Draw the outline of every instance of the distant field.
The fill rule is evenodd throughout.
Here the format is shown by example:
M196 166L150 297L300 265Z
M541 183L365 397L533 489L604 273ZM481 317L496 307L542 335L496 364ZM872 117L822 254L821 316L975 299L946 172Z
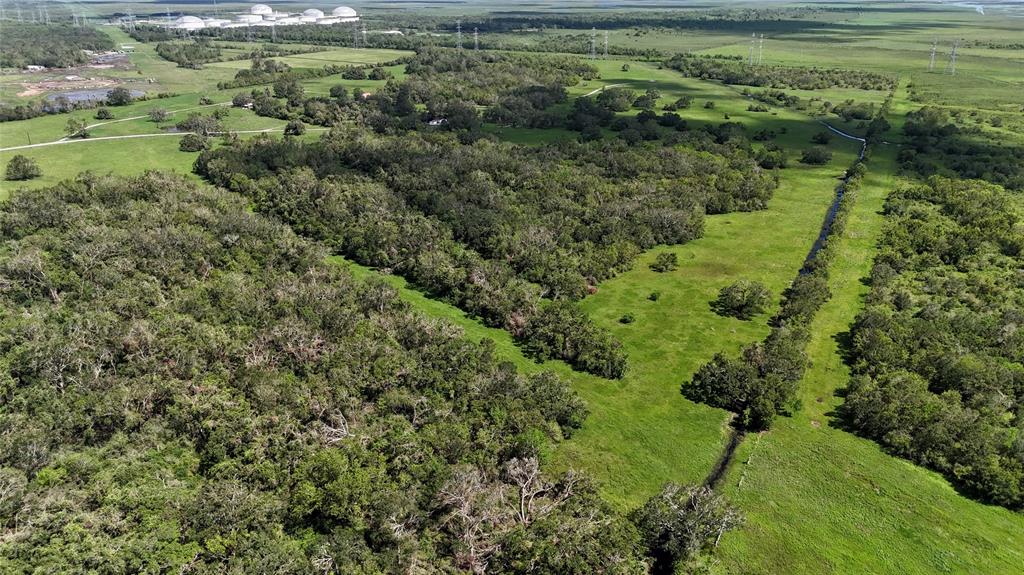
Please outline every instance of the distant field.
M319 52L272 58L276 61L284 63L295 68L319 68L330 64L343 65L350 65L373 64L392 61L410 54L409 52L394 50L367 49L338 48ZM246 60L231 61L206 64L206 69L229 69L236 70L250 67L250 62Z

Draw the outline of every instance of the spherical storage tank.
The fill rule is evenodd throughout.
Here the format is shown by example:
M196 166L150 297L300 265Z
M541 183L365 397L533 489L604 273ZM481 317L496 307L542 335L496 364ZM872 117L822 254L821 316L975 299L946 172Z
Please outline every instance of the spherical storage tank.
M252 6L249 10L250 14L259 15L263 15L270 14L274 11L267 5L263 4L257 4Z
M349 7L345 6L340 6L332 10L332 16L343 18L352 18L357 17L357 12L353 9Z
M205 26L204 22L200 18L193 16L183 16L176 19L174 27L180 29L192 30L204 28Z

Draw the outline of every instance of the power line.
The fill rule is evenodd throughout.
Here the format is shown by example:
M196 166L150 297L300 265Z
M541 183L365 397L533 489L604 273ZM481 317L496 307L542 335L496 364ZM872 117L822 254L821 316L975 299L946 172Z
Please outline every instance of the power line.
M952 49L949 62L947 67L947 71L952 75L956 75L956 64L957 52L960 39L957 39L954 43Z

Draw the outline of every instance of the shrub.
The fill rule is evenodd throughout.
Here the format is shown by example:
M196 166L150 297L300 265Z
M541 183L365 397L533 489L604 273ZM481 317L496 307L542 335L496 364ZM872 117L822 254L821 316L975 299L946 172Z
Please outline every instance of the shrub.
M730 316L749 321L753 316L764 312L771 295L770 291L762 283L745 280L738 280L720 290L717 299L712 302L712 307L718 315Z
M653 301L658 301L660 298L660 292L653 292L649 294L648 299L648 300Z
M619 322L623 324L629 324L634 323L635 319L634 315L630 313L627 313L620 317Z
M367 79L374 80L386 80L391 78L392 74L383 68L381 67L375 67L371 69Z
M675 270L678 266L678 259L676 253L665 252L657 255L655 261L649 266L653 271L661 273Z
M252 105L254 101L251 95L243 93L237 93L232 99L232 105L235 107L247 107Z
M160 108L156 108L149 111L149 119L154 122L158 123L166 121L169 115L168 111L164 109Z
M831 133L827 131L820 131L815 134L811 139L812 143L823 145L830 143L833 137Z
M19 154L12 157L6 166L5 179L11 181L22 181L36 178L41 176L41 170L35 160Z
M305 133L306 128L302 121L298 120L290 120L287 124L284 130L284 135L289 136L299 136Z
M710 100L706 102L705 101L704 108L707 109L714 109L715 107L715 102Z
M97 110L95 115L95 119L102 120L107 120L115 118L108 108L102 107Z
M213 104L213 100L208 96L202 96L199 100L199 104L202 105L209 105Z
M628 72L630 69L630 67L628 63L624 63L621 67L621 71L624 72Z
M191 134L186 134L182 139L179 145L179 150L186 152L198 152L203 151L209 148L209 139L205 136L193 133Z
M368 79L366 71L362 67L354 66L348 66L342 73L342 78L349 80L364 80Z
M832 151L820 146L816 146L804 151L800 159L801 163L812 165L823 165L828 163L832 158Z
M349 92L345 85L335 85L330 88L329 93L330 97L343 102L349 100Z
M744 520L740 511L709 487L669 483L658 493L631 514L631 518L639 530L650 555L656 559L656 573L692 572L677 564L715 547L722 533L738 528ZM681 568L668 569L674 565Z

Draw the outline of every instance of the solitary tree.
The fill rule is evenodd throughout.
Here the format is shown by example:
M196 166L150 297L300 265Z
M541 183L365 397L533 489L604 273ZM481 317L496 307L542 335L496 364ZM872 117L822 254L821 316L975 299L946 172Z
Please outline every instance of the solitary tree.
M68 137L79 137L84 138L88 137L87 126L85 121L81 119L72 117L66 122L65 131Z
M96 119L103 120L113 119L114 117L108 108L100 107L96 112L95 117Z
M770 298L771 293L763 283L746 280L738 280L721 289L716 299L712 304L713 309L720 315L736 317L740 319L747 320L758 314L763 312Z
M151 121L158 123L166 121L169 115L168 111L164 109L160 108L151 109L148 115Z
M121 106L126 105L133 100L131 93L127 88L122 87L118 87L111 90L107 93L107 103L112 106Z
M5 179L12 181L20 181L32 179L41 176L41 171L38 165L34 160L20 154L12 157L6 168Z

